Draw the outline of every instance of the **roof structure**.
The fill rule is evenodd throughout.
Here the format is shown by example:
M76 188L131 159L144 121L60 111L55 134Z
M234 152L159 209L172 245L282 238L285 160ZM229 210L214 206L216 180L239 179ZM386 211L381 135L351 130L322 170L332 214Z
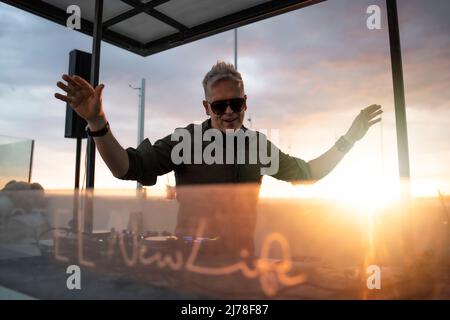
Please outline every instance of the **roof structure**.
M265 0L124 0L108 0L103 3L102 34L102 40L145 57L178 46L216 34L274 16L318 3L325 0L277 0L273 1ZM70 5L77 5L81 10L81 32L91 36L93 35L95 15L95 0L0 0L1 1L65 26L69 15L66 11Z

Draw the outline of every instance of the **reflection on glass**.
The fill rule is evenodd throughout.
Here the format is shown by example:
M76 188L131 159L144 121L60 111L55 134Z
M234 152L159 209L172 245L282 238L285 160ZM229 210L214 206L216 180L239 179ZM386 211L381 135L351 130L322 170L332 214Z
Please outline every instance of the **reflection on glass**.
M369 299L414 298L443 298L448 290L449 250L449 230L446 209L448 198L398 198L382 207L353 206L331 199L270 199L258 197L259 185L235 185L184 186L177 188L177 201L158 198L127 197L84 193L75 195L79 211L73 212L73 192L18 191L0 194L3 200L9 198L10 206L2 209L0 249L0 284L39 298L75 298L64 286L67 276L65 270L70 264L82 267L85 284L82 294L92 298L163 298L159 293L164 291L168 298L239 298L246 299L269 298ZM382 275L382 290L373 290L368 287L369 271L378 269ZM85 226L86 219L92 221L93 231L78 229L72 226ZM34 270L39 270L39 279L33 275Z

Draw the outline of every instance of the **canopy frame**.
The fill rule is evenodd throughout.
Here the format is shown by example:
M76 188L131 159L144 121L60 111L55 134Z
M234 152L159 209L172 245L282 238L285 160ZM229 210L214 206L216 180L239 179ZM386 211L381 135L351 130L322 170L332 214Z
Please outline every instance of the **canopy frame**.
M246 25L278 15L322 2L327 0L272 0L201 24L190 28L157 10L156 7L170 1L171 0L152 0L146 4L142 3L138 0L119 0L133 8L102 22L102 40L119 47L145 57L160 52L219 33ZM173 34L144 43L130 37L111 30L111 28L117 24L142 13L145 13L155 19L179 31ZM0 0L0 1L19 8L64 26L66 25L68 15L65 11L41 0ZM79 31L89 36L93 35L95 20L93 23L81 17L81 28Z

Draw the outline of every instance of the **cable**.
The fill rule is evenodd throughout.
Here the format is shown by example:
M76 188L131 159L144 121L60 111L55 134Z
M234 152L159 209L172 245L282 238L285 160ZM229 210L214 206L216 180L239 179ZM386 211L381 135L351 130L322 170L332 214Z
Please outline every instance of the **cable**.
M385 172L384 163L384 130L383 121L380 121L380 147L381 165L381 177L384 177Z

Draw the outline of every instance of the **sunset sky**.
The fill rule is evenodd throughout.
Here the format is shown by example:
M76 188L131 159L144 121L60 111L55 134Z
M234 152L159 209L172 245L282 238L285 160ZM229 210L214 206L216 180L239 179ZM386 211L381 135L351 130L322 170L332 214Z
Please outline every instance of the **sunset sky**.
M293 187L270 178L264 178L262 193L271 196L338 192L346 193L356 186L362 192L389 191L398 180L395 120L385 1L375 0L330 0L323 3L265 20L239 29L239 46L238 65L244 79L253 129L280 129L280 149L305 160L313 159L329 149L339 137L345 133L354 118L362 108L372 104L381 104L384 110L383 123L373 127L331 174L313 187ZM56 83L68 68L68 53L74 49L91 51L91 38L0 2L0 135L35 139L35 150L32 180L40 183L47 189L73 188L75 157L75 140L64 138L65 105L52 96L57 90ZM144 58L103 42L100 81L104 85L104 108L114 134L123 147L136 146L138 94L129 85L139 86L142 76L147 80L145 135L153 142L172 132L174 128L205 119L201 82L205 74L217 60L233 61L233 32L231 31ZM398 0L398 5L403 53L412 182L414 193L424 195L436 194L438 189L450 194L450 2L446 0ZM115 179L97 154L96 187L104 189L135 188L135 183ZM366 26L366 8L374 3L382 8L382 30L369 30ZM161 192L167 179L160 176L157 187L151 187L148 194Z

